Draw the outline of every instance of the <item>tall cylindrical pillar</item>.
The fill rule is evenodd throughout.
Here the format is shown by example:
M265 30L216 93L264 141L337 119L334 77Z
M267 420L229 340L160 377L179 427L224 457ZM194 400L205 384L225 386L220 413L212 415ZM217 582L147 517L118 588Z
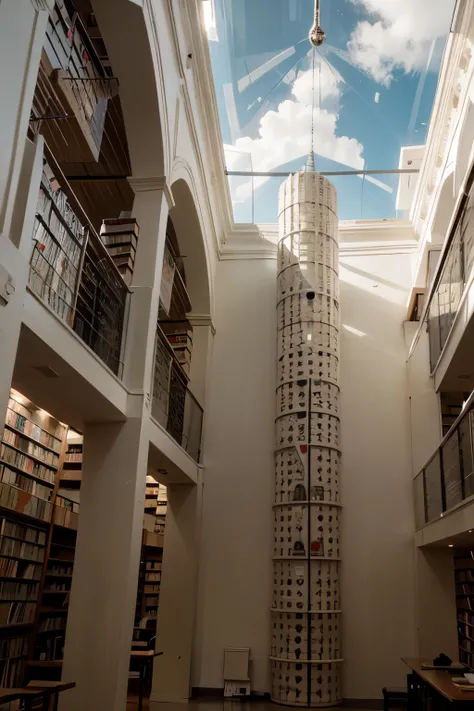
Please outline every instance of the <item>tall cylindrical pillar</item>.
M341 702L341 612L339 578L340 551L339 542L340 507L339 498L339 327L338 230L336 191L329 181L318 173L306 172L291 175L280 188L278 263L278 362L273 574L274 592L272 607L272 697L275 702L296 706L331 706Z

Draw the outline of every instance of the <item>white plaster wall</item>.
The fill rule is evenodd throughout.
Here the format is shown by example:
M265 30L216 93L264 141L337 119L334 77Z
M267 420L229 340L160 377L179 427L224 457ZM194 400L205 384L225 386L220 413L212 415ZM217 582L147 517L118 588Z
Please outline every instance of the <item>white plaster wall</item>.
M252 687L261 692L269 690L269 648L271 585L272 500L274 472L273 452L276 369L276 260L226 260L219 262L216 281L216 331L206 417L204 456L205 469L199 591L194 662L193 686L222 687L223 652L224 646L249 646L252 654Z
M342 586L344 615L345 698L378 698L384 684L402 684L405 671L398 658L415 653L415 592L413 535L414 531L405 347L403 325L411 280L411 253L369 256L354 249L341 258L342 345L341 397L344 462L342 480L344 510ZM273 459L276 340L275 327L275 259L244 259L219 262L216 284L216 328L205 451L205 475L201 569L193 684L202 687L222 687L223 646L251 646L253 659L252 684L256 691L268 691L269 611L271 600L271 515L274 469Z
M343 509L342 576L344 694L346 698L377 698L384 685L403 685L406 670L399 657L415 655L415 613L414 522L410 454L410 438L406 364L403 324L411 278L412 255L394 254L359 256L354 252L340 258L341 316L341 425L343 460L341 485Z

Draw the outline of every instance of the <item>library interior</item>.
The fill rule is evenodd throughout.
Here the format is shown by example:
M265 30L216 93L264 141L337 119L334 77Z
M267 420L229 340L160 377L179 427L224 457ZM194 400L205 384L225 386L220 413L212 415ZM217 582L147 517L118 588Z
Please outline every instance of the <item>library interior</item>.
M268 711L272 703L291 707L470 711L474 703L474 0L0 0L0 709L7 711L179 711L185 704L206 711L242 704L254 711Z

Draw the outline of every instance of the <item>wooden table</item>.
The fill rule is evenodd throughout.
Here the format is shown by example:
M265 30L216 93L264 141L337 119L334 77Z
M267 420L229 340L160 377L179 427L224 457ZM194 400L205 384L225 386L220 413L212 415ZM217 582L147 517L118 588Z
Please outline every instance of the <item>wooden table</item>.
M413 671L408 680L409 709L415 711L429 707L434 711L438 709L462 709L462 711L474 710L474 692L463 692L451 680L453 676L462 676L462 672L458 670L454 672L443 670L427 670L422 668L422 664L431 664L427 660L415 658L403 658L402 661Z
M132 650L130 657L131 661L137 661L139 665L139 676L140 682L138 704L138 711L142 711L145 682L148 675L149 675L151 679L153 660L154 658L163 654L163 652L157 652L153 650Z
M75 683L71 683L32 681L27 687L15 688L0 688L0 704L16 701L21 701L24 705L25 711L32 709L34 701L42 701L42 710L49 711L51 702L53 700L53 709L56 711L58 705L59 693L75 687Z

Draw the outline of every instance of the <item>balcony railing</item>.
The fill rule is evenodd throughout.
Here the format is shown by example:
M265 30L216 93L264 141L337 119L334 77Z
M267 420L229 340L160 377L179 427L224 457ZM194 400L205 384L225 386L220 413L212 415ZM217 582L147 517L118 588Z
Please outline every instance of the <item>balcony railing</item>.
M44 167L37 207L33 238L33 249L30 263L29 288L46 303L61 319L65 321L116 375L122 376L122 345L126 308L129 291L108 253L69 187L52 155L48 153L48 161Z
M417 529L440 518L444 513L451 510L463 501L474 495L474 393L467 402L462 412L441 442L440 446L422 470L416 477L414 481L415 513L415 521Z
M473 217L474 203L474 188L471 186L470 192L462 204L449 237L447 250L442 258L442 266L434 283L434 287L429 302L427 317L429 334L431 371L434 370L440 357L457 314L464 290L470 278L474 260L474 221Z
M201 443L203 412L202 408L187 387L188 379L177 359L163 331L157 326L155 349L155 359L153 389L152 412L153 418L166 429L171 436L182 446L195 461L199 463Z

